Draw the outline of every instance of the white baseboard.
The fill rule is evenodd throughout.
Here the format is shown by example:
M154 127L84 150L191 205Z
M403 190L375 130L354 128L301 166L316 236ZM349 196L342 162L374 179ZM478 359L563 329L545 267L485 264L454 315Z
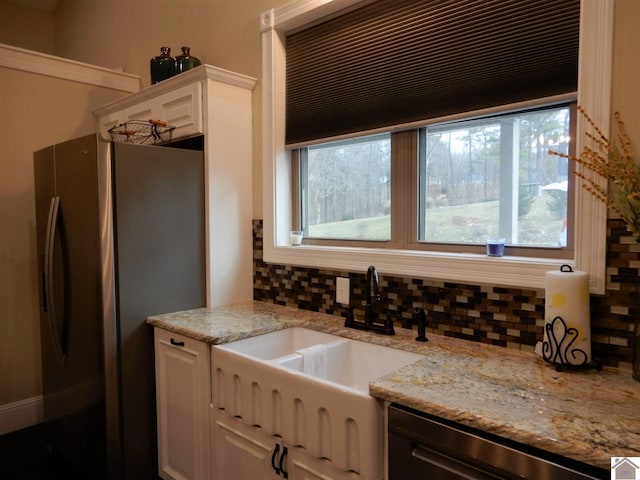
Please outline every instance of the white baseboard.
M8 404L0 405L0 435L2 435L18 430L32 426L42 422L44 417L43 408L43 396L39 395Z

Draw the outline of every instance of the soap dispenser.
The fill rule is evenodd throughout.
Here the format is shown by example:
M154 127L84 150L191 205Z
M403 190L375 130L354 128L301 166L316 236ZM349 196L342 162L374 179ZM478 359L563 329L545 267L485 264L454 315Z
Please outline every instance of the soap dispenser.
M426 332L427 318L425 310L421 307L419 307L414 309L413 316L417 323L418 327L418 336L414 339L419 342L427 342L428 338L426 336Z

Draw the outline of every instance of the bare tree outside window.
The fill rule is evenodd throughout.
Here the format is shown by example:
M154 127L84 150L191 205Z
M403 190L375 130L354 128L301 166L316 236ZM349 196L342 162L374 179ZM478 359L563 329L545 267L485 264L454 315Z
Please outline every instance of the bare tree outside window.
M550 147L567 151L569 142L569 107L551 109L505 115L495 118L472 120L428 127L421 132L425 139L420 157L420 197L419 240L427 242L481 244L491 237L504 237L511 245L553 247L566 246L567 189L569 174L567 162L547 154Z
M309 147L307 152L306 163L302 168L306 173L303 183L303 222L307 237L364 240L390 240L390 202L391 138L388 133L354 140L335 142Z

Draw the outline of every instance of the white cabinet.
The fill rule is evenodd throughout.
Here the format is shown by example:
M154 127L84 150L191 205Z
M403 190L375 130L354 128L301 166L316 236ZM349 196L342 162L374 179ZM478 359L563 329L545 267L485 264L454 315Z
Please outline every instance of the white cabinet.
M252 186L253 157L252 146L252 90L256 81L250 77L207 65L202 65L106 105L94 111L102 138L109 139L108 129L127 120L162 120L176 127L173 133L173 140L204 134L205 186L207 306L227 305L251 300L253 296L253 259L252 226L253 209Z
M224 410L215 409L212 421L212 467L214 480L275 480L284 478L290 480L361 480L360 476L353 472L346 472L335 467L330 461L312 456L302 448L284 444L280 438L266 433L259 427L249 425L240 418L228 415Z
M207 480L211 478L209 456L210 448L209 417L211 393L209 345L190 338L161 329L155 328L156 387L158 430L158 465L160 477L166 480Z
M160 120L176 127L172 134L173 139L191 136L203 133L202 96L202 85L199 81L190 85L183 86L146 100L142 100L135 104L122 109L99 117L99 130L102 138L109 138L109 129L116 125L131 120Z
M213 442L212 461L213 476L214 480L261 480L282 478L276 470L281 457L281 447L277 438L266 434L257 427L247 425L237 418L229 416L223 410L215 410L212 423Z
M361 480L360 476L354 472L347 472L336 467L329 461L325 459L320 459L310 455L303 449L299 447L288 447L287 451L286 466L289 480Z

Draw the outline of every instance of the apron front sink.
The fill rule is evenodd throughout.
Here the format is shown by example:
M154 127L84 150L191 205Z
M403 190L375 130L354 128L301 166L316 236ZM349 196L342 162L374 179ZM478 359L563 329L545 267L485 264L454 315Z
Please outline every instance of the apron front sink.
M241 418L249 425L259 426L269 434L280 436L286 443L303 447L314 456L327 459L343 470L357 472L363 479L379 480L383 479L383 405L368 394L368 383L375 379L423 358L418 354L358 341L299 327L287 329L213 347L212 354L214 397L214 407L225 410L229 415ZM314 362L313 368L309 368L309 361Z

